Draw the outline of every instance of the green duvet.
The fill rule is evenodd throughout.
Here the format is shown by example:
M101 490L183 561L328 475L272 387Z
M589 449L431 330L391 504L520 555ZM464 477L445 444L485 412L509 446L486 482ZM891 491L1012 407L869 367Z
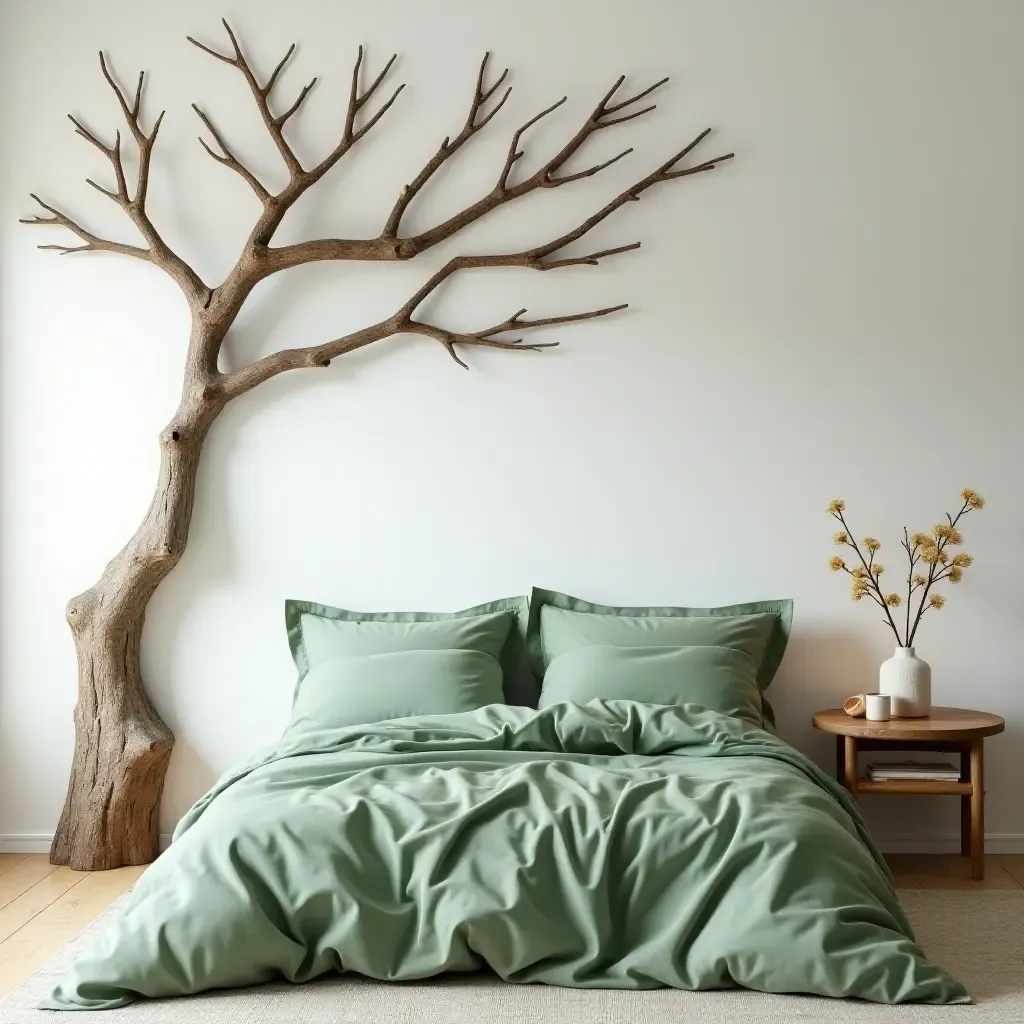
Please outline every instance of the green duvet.
M381 979L411 979L488 967L510 981L584 987L709 989L733 986L893 1002L967 1003L965 988L924 958L896 898L889 875L845 792L805 758L768 732L693 705L661 706L625 701L595 701L585 705L555 704L541 711L497 704L462 714L405 719L290 737L225 777L183 818L170 849L141 877L122 919L84 953L43 1006L60 1009L104 1009L145 997L173 996L282 978L301 983L326 973L350 971Z

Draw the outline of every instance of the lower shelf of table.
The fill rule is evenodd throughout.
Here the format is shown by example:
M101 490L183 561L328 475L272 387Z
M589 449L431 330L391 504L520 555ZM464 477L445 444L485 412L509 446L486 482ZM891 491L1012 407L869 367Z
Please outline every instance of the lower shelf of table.
M972 795L972 786L971 782L926 781L906 780L878 782L863 778L856 781L856 790L857 794L924 795Z

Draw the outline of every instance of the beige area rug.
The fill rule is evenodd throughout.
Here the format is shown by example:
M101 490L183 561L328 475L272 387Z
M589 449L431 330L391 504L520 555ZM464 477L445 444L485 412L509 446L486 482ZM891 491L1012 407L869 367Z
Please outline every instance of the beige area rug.
M900 894L926 953L969 986L976 1004L950 1007L892 1006L800 996L779 996L743 991L693 993L670 990L631 992L512 985L480 976L459 976L414 983L382 983L341 976L300 986L277 984L213 993L182 999L144 1002L96 1015L97 1024L386 1024L683 1024L790 1024L837 1024L879 1022L897 1024L1024 1024L1024 891L904 891ZM70 1018L33 1008L38 1000L59 979L85 940L118 913L121 899L25 983L0 1002L1 1024L53 1024Z

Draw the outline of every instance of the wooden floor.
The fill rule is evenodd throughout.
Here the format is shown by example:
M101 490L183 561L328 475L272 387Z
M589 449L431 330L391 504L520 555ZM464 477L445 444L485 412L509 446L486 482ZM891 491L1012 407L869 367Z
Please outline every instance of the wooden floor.
M4 995L41 966L123 893L130 889L144 869L139 866L92 874L49 865L46 855L0 854L0 996ZM900 889L974 889L997 890L1024 889L1024 855L986 856L986 878L982 881L970 880L968 860L954 856L894 855L887 858Z

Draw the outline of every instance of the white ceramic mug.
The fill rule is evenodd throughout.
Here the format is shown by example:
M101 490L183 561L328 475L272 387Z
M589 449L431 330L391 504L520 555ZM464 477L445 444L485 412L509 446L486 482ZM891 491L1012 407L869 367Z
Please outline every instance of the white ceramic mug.
M876 721L888 721L891 717L891 699L888 694L874 693L865 694L866 709L865 716L867 720Z

